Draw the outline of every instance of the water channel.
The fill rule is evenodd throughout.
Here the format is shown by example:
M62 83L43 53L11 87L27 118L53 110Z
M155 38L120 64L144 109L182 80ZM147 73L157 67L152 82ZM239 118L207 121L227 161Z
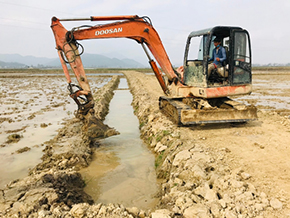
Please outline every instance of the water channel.
M109 112L104 123L117 129L121 134L108 138L101 141L101 146L96 151L94 155L93 160L89 167L82 170L81 172L86 182L86 186L85 191L92 196L96 203L119 203L129 207L135 206L142 209L148 209L153 207L157 202L156 196L158 188L154 165L154 155L148 149L140 138L139 125L138 119L134 114L131 104L132 100L132 96L129 91L126 79L121 79L119 86L110 104Z

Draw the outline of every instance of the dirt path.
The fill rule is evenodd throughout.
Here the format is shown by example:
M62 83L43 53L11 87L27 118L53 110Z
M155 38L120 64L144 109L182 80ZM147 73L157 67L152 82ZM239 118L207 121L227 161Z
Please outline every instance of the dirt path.
M259 121L244 125L235 127L227 125L223 125L218 128L209 127L199 128L192 127L190 130L186 130L187 133L192 135L197 142L220 149L227 149L229 158L227 161L229 164L237 167L241 167L253 177L250 180L265 191L270 195L274 194L278 194L279 198L286 204L289 202L290 196L290 162L289 157L290 153L289 146L290 135L289 128L289 120L286 120L275 114L259 112Z

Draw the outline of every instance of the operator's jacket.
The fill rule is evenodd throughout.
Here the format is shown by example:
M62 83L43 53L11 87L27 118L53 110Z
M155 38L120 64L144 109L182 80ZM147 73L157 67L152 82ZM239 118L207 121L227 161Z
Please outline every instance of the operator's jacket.
M224 47L220 46L219 45L219 49L215 48L213 49L212 54L212 58L209 59L209 61L213 61L213 65L214 64L218 66L221 66L224 61L225 61L227 57L226 56L226 51ZM220 58L220 61L217 61L216 59L217 57Z

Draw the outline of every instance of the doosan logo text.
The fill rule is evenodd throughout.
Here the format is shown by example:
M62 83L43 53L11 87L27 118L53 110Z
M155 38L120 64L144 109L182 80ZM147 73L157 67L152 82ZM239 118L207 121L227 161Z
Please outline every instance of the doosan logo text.
M122 28L113 28L115 29L111 28L113 29L100 30L102 31L96 31L95 34L97 36L102 35L115 33L122 32Z

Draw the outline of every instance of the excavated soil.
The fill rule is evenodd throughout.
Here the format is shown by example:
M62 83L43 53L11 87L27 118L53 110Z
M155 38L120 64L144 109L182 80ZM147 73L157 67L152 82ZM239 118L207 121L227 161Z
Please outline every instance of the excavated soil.
M156 155L155 166L157 175L160 180L159 201L156 207L146 211L136 207L125 207L119 203L95 204L92 198L84 192L85 182L80 174L79 170L89 165L99 142L90 138L81 120L75 118L69 119L59 131L57 135L45 144L41 161L29 171L29 175L21 179L12 181L1 190L0 199L0 217L155 217L265 217L290 217L290 174L289 146L290 133L289 104L286 99L290 98L290 73L270 75L258 73L253 75L254 90L252 95L241 98L238 100L258 105L258 121L238 125L234 124L225 124L179 127L175 125L158 110L158 97L163 94L155 76L132 71L124 71L134 98L132 103L135 113L139 120L139 126L142 139ZM97 117L103 120L107 112L109 102L118 83L118 77L113 77L107 84L96 92L94 96L97 103L95 107ZM13 144L15 140L26 140L15 134L8 139L13 141L3 143L3 149ZM1 123L10 121L1 117Z

